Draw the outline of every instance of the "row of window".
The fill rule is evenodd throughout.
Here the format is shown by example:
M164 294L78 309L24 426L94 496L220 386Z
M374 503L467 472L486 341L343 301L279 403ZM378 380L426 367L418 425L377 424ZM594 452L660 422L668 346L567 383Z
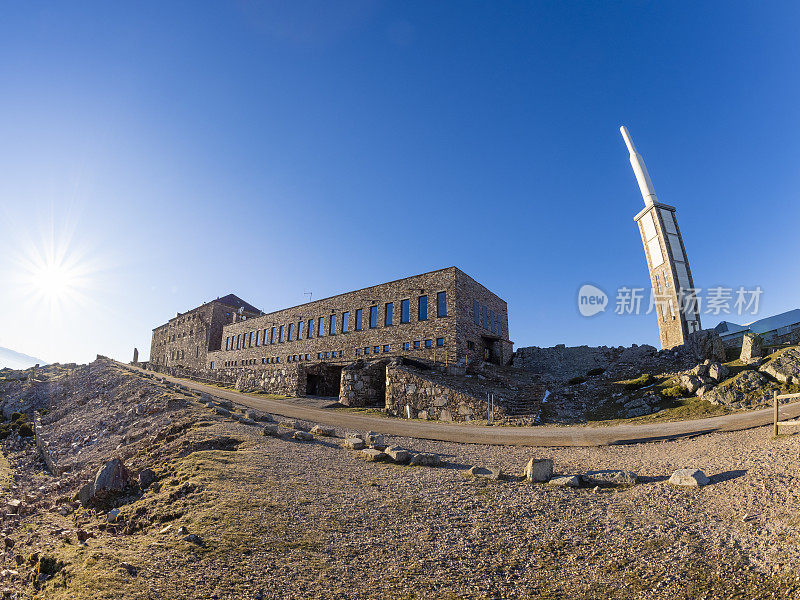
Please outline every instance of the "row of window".
M390 353L390 345L379 345L355 349L355 356L385 353ZM258 363L258 359L246 359L239 361L226 361L222 364L227 367L254 365ZM331 352L317 352L317 360L333 358L344 358L344 352L340 350ZM303 354L287 355L286 362L298 362L310 360L310 354ZM429 339L422 341L413 341L413 349L421 349L422 347L429 348L433 348L433 340ZM261 358L261 364L273 364L281 362L280 357ZM437 347L444 347L444 338L437 338L435 342ZM410 350L412 342L407 342L403 343L403 350Z
M475 326L476 324L498 335L502 335L502 329L500 319L500 315L489 309L485 305L481 305L478 300L474 300L473 312Z
M225 337L225 350L234 350L270 344L312 339L316 333L316 337L322 337L327 333L330 337L338 332L345 333L350 332L350 311L344 311L341 316L341 328L337 329L337 314L331 314L328 319L326 328L326 316L302 321ZM422 295L417 298L417 313L418 321L428 320L428 295ZM437 292L437 317L447 317L447 292ZM400 302L400 323L410 323L410 300L405 299ZM389 302L384 304L384 326L394 325L394 302ZM378 327L378 306L374 305L368 308L368 328L373 329ZM364 323L363 309L356 309L354 319L354 330L363 331Z
M180 360L184 358L184 351L182 350L175 350L171 352L171 359L174 360ZM199 358L199 346L196 346L195 353L195 358Z

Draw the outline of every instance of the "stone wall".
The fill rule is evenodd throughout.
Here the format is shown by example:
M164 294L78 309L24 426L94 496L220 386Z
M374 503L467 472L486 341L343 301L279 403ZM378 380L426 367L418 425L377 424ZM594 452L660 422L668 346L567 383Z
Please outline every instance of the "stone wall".
M456 389L442 381L434 372L424 373L403 365L389 364L386 369L386 409L390 414L401 417L408 417L408 406L413 417L446 421L469 421L475 419L486 419L488 415L488 406L486 400L475 395ZM502 406L495 406L495 417L500 418L505 414Z
M383 360L370 363L360 360L343 368L341 374L341 388L339 398L340 403L353 407L384 405L386 396L386 371L389 360Z
M574 377L585 376L590 370L600 368L605 369L618 360L625 349L621 347L591 347L587 346L567 347L562 344L552 347L529 347L519 348L516 352L513 359L513 366L531 372L548 374L556 379L565 381Z

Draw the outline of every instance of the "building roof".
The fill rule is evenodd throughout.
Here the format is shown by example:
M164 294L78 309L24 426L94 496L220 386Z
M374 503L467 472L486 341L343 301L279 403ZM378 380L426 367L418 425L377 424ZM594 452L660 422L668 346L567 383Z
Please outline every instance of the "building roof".
M745 325L739 325L731 322L725 321L720 322L714 329L724 338L749 331L757 334L761 334L779 329L783 327L800 324L800 309L794 309L789 311L761 319Z
M252 305L243 300L237 296L233 294L229 294L225 296L217 299L216 301L236 309L243 307L245 311L256 313L260 313L261 311Z

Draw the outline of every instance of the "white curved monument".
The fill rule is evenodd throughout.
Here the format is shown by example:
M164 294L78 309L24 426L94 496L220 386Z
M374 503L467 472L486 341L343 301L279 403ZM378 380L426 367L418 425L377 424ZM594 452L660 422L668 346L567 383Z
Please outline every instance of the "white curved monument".
M676 208L659 202L643 159L636 149L627 128L622 126L620 130L629 151L631 164L646 207L634 217L639 227L643 243L654 296L656 300L655 311L658 319L661 347L664 349L682 345L690 333L701 329L698 302L694 301L695 289L682 237L675 216Z

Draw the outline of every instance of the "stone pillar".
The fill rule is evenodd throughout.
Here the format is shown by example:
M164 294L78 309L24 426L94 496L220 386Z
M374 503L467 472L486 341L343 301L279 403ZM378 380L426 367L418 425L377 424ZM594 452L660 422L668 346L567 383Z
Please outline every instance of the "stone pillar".
M138 349L136 348L134 348L133 357L133 364L138 364Z

